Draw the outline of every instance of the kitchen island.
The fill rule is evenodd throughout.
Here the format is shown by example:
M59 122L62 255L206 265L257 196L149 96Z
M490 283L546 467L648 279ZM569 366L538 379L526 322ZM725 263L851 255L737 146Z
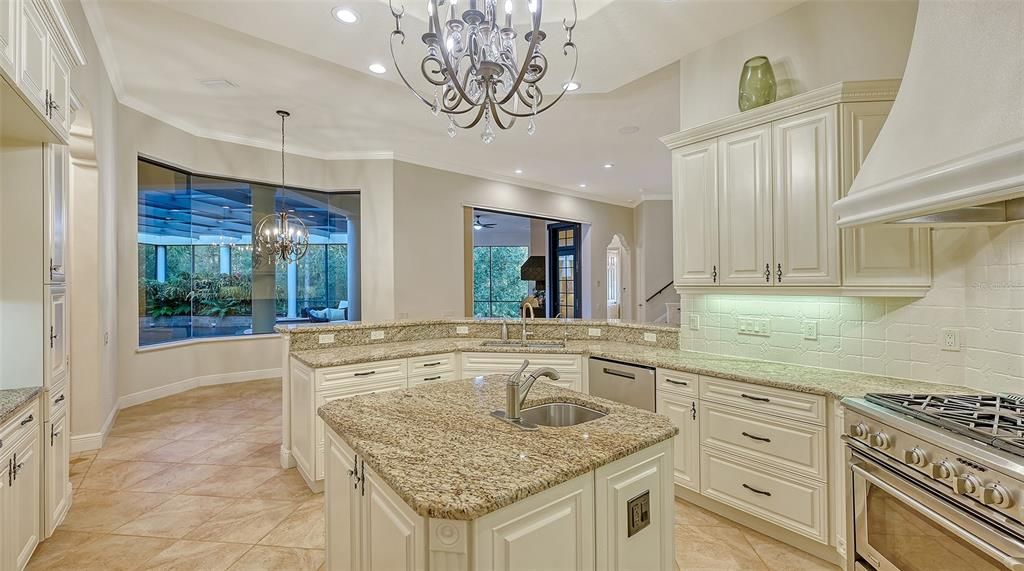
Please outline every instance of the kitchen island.
M426 569L435 570L506 569L671 569L673 565L673 517L672 440L678 431L669 418L542 382L536 383L525 402L526 409L549 403L573 403L605 415L573 426L542 426L531 432L492 417L491 411L505 409L506 375L493 375L331 401L317 411L327 427L325 474L328 569Z

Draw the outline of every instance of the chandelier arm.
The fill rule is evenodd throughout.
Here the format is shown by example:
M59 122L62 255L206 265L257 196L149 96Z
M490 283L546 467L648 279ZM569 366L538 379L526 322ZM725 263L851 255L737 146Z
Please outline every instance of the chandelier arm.
M451 59L445 42L438 40L437 47L447 70L455 69L451 63ZM440 30L440 22L438 18L439 9L437 0L427 0L432 6L432 13L428 16L431 20L435 30ZM471 102L472 100L466 93L462 83L460 83L457 77L452 76L450 83L459 93L465 99Z
M517 117L515 116L511 116L511 120L506 124L502 122L499 110L504 111L504 109L500 108L492 99L490 103L491 115L495 123L501 130L508 130L514 127Z
M516 117L526 117L534 115L539 115L556 104L568 92L568 81L556 98L547 105L539 109L534 113L532 110L528 113L520 113L507 110L501 104L501 109L505 114ZM573 82L578 64L578 53L575 44L570 42L565 44L563 48L564 52L568 55L567 51L571 48L574 54L574 59L573 70L569 82ZM524 103L528 103L526 100Z
M529 66L529 62L532 61L535 48L540 43L540 25L543 0L536 0L537 4L537 10L533 15L533 28L531 36L531 40L526 52L526 57L514 82L510 87L506 96L498 104L503 105L509 101L514 95L523 81ZM575 0L574 1L574 10L575 12Z
M477 114L475 118L469 123L465 125L461 125L457 122L455 122L454 118L450 117L450 119L458 128L465 129L470 129L474 127L482 118L484 114L485 107L480 106Z
M401 38L401 44L404 44L406 34L399 29L395 29L391 34L390 41L390 51L396 72L406 87L421 101L430 108L433 108L433 103L421 94L410 84L397 61L395 50L395 44L394 39L397 37ZM400 16L395 17L400 19Z

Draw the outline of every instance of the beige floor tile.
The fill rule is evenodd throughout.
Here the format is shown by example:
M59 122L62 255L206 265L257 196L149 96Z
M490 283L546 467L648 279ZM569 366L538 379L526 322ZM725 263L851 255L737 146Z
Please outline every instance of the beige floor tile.
M144 567L145 571L221 571L227 569L252 547L245 544L236 544L179 540L150 559Z
M257 571L278 570L301 571L308 570L315 571L323 565L325 560L324 550L317 550L273 547L255 546L239 559L229 570L234 571Z
M60 528L65 530L109 532L121 526L171 498L172 495L115 491L78 489L74 491L72 507Z
M194 455L183 462L187 463L200 464L228 465L245 466L249 465L266 466L262 458L254 457L255 453L268 446L260 443L236 441L232 442L224 442L201 453Z
M325 528L324 505L323 501L317 497L304 503L261 540L259 545L321 549L325 549Z
M683 525L675 525L675 538L676 561L681 571L716 570L769 571L746 540L741 530L728 527L702 527Z
M221 443L215 441L195 440L177 440L140 455L135 459L140 461L163 462L170 462L172 463L181 462L213 448Z
M27 567L28 571L43 571L54 568L65 557L87 543L104 536L98 533L71 531L57 529L52 536L38 546Z
M116 534L154 537L181 538L231 505L236 500L204 496L176 496L113 531Z
M745 537L759 557L771 571L839 571L839 567L774 539L749 529L744 529L743 532Z
M113 460L105 460L97 457L90 468L82 484L82 488L97 490L121 490L129 488L148 478L169 468L170 464Z
M242 499L237 501L187 535L186 539L240 543L257 543L295 510L299 504L294 502L252 499Z
M675 503L675 516L674 520L677 525L686 525L702 527L741 527L740 525L724 517L704 509L691 503L682 501L677 499Z
M93 456L85 456L73 457L70 459L69 474L70 477L81 476L85 475L95 458L94 454Z
M180 493L217 475L224 476L223 467L208 465L171 464L167 469L143 480L127 488L128 491L169 493Z
M248 497L268 499L293 500L305 500L317 496L323 498L322 494L314 494L296 469L289 469L263 483L247 494Z
M182 440L202 440L221 441L232 440L238 435L251 429L253 426L245 425L238 425L207 422L197 423L198 428L195 433L181 437Z
M35 567L35 557L29 568L45 569L49 571L132 571L142 568L146 561L172 544L172 540L155 538L109 535L100 535L65 551L62 556L48 560L44 567Z
M281 432L282 428L280 424L269 424L262 426L258 426L251 429L238 435L235 439L239 441L256 442L267 444L281 444Z
M253 490L268 480L283 472L280 468L232 466L218 466L216 472L209 478L186 489L183 493L191 495L204 495L240 498L245 497Z
M101 460L134 460L140 455L163 446L172 442L172 440L158 439L148 439L110 436L106 440L103 449L99 451L96 457Z

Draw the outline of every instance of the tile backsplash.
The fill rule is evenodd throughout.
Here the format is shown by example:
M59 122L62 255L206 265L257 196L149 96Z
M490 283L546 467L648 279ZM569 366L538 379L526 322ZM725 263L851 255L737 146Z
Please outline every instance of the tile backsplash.
M682 325L679 345L684 349L964 385L1000 392L1024 392L1024 223L1010 226L963 229L942 229L933 231L933 287L924 298L880 298L731 295L682 295ZM957 334L960 351L944 350L944 329ZM769 331L747 334L752 325L767 320ZM813 322L817 339L805 339L805 326ZM692 329L690 316L698 316L699 329Z

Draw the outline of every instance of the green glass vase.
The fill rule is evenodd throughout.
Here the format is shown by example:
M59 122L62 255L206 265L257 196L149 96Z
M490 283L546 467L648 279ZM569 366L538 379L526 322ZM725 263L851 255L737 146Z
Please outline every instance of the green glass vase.
M767 57L763 56L756 56L749 59L744 63L740 77L738 102L740 111L746 111L775 101L777 92L776 80L773 69Z

